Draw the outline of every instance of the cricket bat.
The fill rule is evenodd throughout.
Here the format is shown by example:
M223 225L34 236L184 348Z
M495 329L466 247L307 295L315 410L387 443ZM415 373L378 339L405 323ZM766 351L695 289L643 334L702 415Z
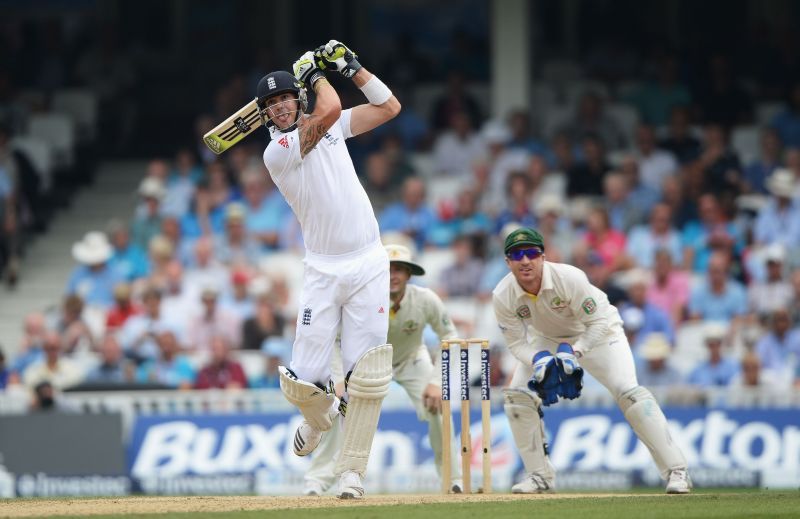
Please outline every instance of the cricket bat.
M259 114L255 98L245 105L223 122L204 135L204 142L212 152L218 155L222 153L233 146L260 126L262 125L262 120Z

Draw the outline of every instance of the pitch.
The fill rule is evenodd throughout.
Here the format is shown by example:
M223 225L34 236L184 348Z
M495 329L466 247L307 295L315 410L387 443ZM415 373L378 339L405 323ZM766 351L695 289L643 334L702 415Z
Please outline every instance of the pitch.
M92 517L96 519L125 517L132 518L242 519L259 517L349 519L357 518L406 519L429 517L462 519L494 517L529 518L535 513L537 518L589 517L593 519L652 518L691 518L800 517L800 491L782 492L753 490L730 492L701 491L689 496L670 496L659 494L584 494L516 495L505 494L456 496L426 495L369 496L360 502L344 501L334 498L229 496L185 497L145 497L65 499L20 499L0 501L0 517Z

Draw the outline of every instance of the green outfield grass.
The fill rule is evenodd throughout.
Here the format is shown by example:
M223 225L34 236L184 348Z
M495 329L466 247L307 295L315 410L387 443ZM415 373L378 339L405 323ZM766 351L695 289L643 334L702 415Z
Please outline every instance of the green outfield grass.
M721 518L800 517L800 491L754 491L731 492L698 492L688 496L639 496L554 499L530 501L433 504L384 506L341 506L314 509L274 510L210 513L180 513L133 515L124 515L126 519L145 518L174 519L228 519L273 518L291 519L306 518L338 519L371 518L377 519L454 518L462 519L549 518L615 519L632 518ZM122 515L93 516L98 519L119 519Z

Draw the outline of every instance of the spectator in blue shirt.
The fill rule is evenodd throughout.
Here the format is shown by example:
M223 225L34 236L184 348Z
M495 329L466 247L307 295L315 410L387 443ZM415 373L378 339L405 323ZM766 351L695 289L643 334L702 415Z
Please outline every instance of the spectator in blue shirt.
M705 344L708 350L708 359L696 367L690 374L688 380L689 384L702 387L715 387L727 386L739 372L740 367L738 361L722 354L723 343L726 333L726 327L717 323L708 323L704 335Z
M748 309L746 291L742 285L729 277L730 259L724 252L714 252L709 260L706 280L692 291L689 300L689 310L690 318L711 321L718 321L727 323L747 313Z
M659 333L652 333L643 343L637 356L637 366L636 373L639 384L648 387L666 387L675 386L681 383L681 374L669 364L669 358L672 352L670 343L664 335Z
M648 275L644 270L634 269L626 274L628 302L620 307L620 311L624 313L627 307L637 307L642 313L643 320L637 332L636 339L630 345L635 352L650 334L659 333L666 337L670 344L674 343L675 337L674 329L670 318L662 309L647 301L647 290L650 280Z
M763 194L766 193L766 180L775 170L781 166L781 160L782 144L778 132L773 128L767 128L763 130L761 137L761 157L747 165L744 171L744 179L746 191Z
M757 244L765 245L780 243L790 250L800 245L800 203L794 200L796 180L792 171L788 169L777 169L767 180L767 188L772 195L769 201L759 212L754 229L754 238Z
M672 216L672 210L667 204L659 203L652 208L649 225L638 225L630 233L626 246L627 253L635 261L638 266L649 269L654 267L656 252L660 250L667 250L674 264L679 264L682 257L681 239L679 233L671 226Z
M494 226L495 232L499 232L508 223L515 222L527 227L536 227L536 217L531 207L531 199L533 195L533 185L530 177L523 171L513 171L508 176L506 182L506 199L504 202L504 209L497 215Z
M616 172L611 172L604 178L603 183L605 199L611 227L616 230L627 233L634 226L642 221L644 216L639 207L633 199L630 190L627 179L623 174Z
M742 235L734 223L729 221L720 206L717 196L712 193L707 193L700 196L697 203L699 211L699 220L690 222L683 229L682 238L684 250L684 269L700 273L706 270L710 256L713 250L723 250L732 253L740 253L744 245Z
M471 187L461 191L458 195L456 203L455 214L451 219L444 221L439 221L429 233L428 242L438 246L449 246L460 235L474 234L487 235L492 231L492 223L488 216L478 210L478 195Z
M151 238L160 233L161 224L161 203L166 194L162 181L154 177L146 177L139 186L139 193L144 202L143 207L138 209L131 226L132 239L135 244L142 249L146 249Z
M777 130L784 144L788 147L800 147L800 82L796 82L791 88L788 98L788 103L789 107L783 112L775 116L771 124L771 126Z
M149 264L147 256L144 251L135 244L131 243L129 230L126 224L117 220L113 220L108 227L108 233L111 243L114 248L114 252L109 264L111 268L115 270L127 281L132 281L145 276L150 272Z
M126 280L117 271L109 266L109 262L113 254L113 249L103 232L88 232L82 240L74 244L72 251L73 258L81 264L72 273L68 283L66 292L69 296L74 294L80 296L86 304L103 308L109 308L114 304L113 292L114 286Z
M244 196L244 204L246 212L245 223L248 234L264 249L271 250L277 248L280 232L287 217L291 212L287 203L274 184L262 169L256 168L251 168L242 173L242 181Z
M770 332L762 337L756 345L755 350L761 360L762 367L776 374L781 373L787 366L790 358L793 354L796 359L800 359L800 329L791 330L792 325L790 315L786 309L777 309L770 317Z
M43 345L47 329L44 315L38 312L34 312L27 315L24 320L23 335L19 350L10 365L11 371L20 377L27 367L43 359L44 358Z
M176 389L191 389L194 383L195 371L187 358L180 353L180 347L175 333L168 329L162 329L156 335L156 339L159 349L159 355L157 359L146 362L139 367L136 374L136 382L145 383L159 384Z
M381 232L395 231L404 233L414 240L416 247L421 250L425 245L429 232L437 222L437 218L435 212L425 201L426 196L424 183L419 177L408 177L402 185L402 201L389 205L381 214L379 219Z
M193 200L191 210L180 219L181 234L186 239L192 240L204 235L222 233L224 228L224 204L212 204L212 197L206 180L202 180L198 185L195 191Z
M3 351L2 345L0 345L0 390L3 390L7 386L10 373L10 370L7 368L6 363L5 355Z
M115 335L111 334L107 334L104 338L100 348L100 364L98 365L88 373L85 381L89 383L100 384L120 384L132 381L134 372L133 366L123 355L123 351Z

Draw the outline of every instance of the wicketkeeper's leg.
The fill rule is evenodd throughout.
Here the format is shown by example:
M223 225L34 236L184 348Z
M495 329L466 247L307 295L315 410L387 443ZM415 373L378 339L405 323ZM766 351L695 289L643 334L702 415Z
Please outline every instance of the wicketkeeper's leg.
M581 363L584 368L611 392L637 436L649 450L663 478L667 479L673 470L686 470L687 462L683 454L672 439L668 429L667 421L657 401L650 391L638 384L632 353L624 335L620 334L607 344L599 345L581 358Z

